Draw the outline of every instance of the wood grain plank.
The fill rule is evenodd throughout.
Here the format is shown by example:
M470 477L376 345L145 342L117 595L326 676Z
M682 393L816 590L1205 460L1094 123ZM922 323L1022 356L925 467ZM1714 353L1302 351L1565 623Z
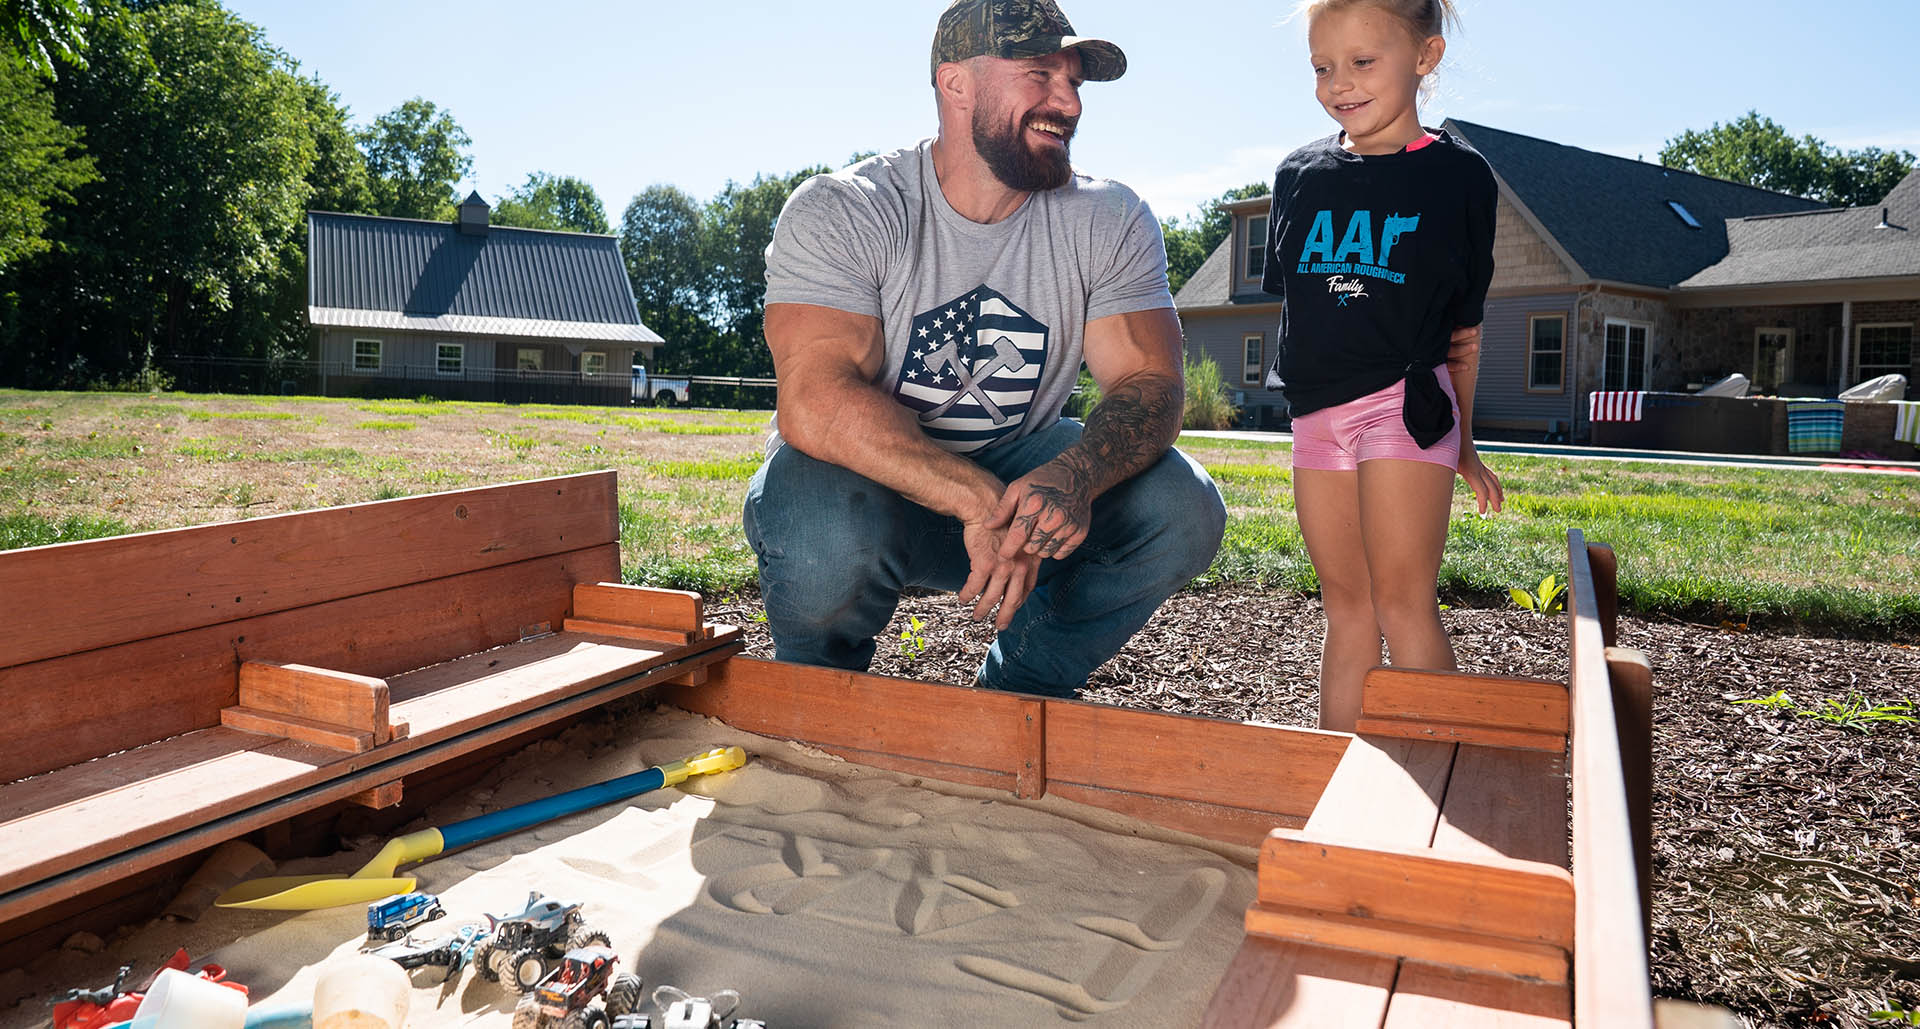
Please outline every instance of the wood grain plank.
M575 589L572 615L578 619L682 631L699 634L705 625L703 597L697 592L668 590L609 582L578 584Z
M1608 646L1605 651L1611 689L1634 852L1634 859L1641 890L1643 932L1651 933L1652 899L1651 840L1652 772L1652 721L1653 687L1652 671L1647 656L1638 650Z
M842 748L988 772L1005 780L1010 790L1024 757L1021 695L749 658L737 658L710 669L706 686L665 688L661 700L693 712L718 718L737 729L805 743L835 752Z
M1208 1025L1313 1027L1326 1026L1378 1026L1385 1015L1400 962L1397 958L1252 937L1248 937L1213 997L1206 1016ZM1333 773L1312 809L1305 831L1355 837L1421 847L1431 841L1456 748L1450 743L1383 738L1340 736L1346 743Z
M1436 853L1466 857L1477 855L1502 856L1568 868L1566 761L1560 755L1476 746L1461 746L1456 756L1432 846Z
M467 718L351 756L224 727L209 729L0 788L0 922L160 863L429 768L442 761L663 682L700 663L725 660L739 651L735 639L704 641L706 649L582 693L574 693L538 707L477 721L477 727L458 732Z
M1455 725L1394 719L1362 717L1356 720L1356 732L1367 735L1506 748L1563 755L1567 746L1567 736L1556 734L1504 729L1472 725Z
M1015 795L1023 799L1034 799L1045 795L1048 786L1045 756L1046 705L1044 701L1036 698L1021 701L1019 732L1024 753L1016 772Z
M1568 1029L1571 1024L1571 990L1565 983L1538 983L1409 961L1403 962L1383 1029Z
M375 746L373 734L294 715L258 711L243 707L232 707L221 711L221 726L288 739L329 750L347 753L361 753Z
M1306 828L1312 833L1407 846L1430 844L1456 748L1452 744L1359 736L1351 738L1332 777L1312 811Z
M390 737L388 685L384 679L324 669L307 665L245 660L240 666L238 676L239 707L258 713L290 715L300 719L338 726L367 733L372 743L385 743Z
M1348 745L1346 734L1283 728L1164 713L1130 710L1083 702L1047 701L1046 764L1050 784L1066 783L1307 817L1328 783Z
M1380 956L1384 960L1413 960L1438 963L1494 974L1517 976L1545 982L1565 984L1569 959L1563 948L1410 923L1255 903L1246 912L1246 933L1288 942L1356 951Z
M1304 834L1273 833L1263 844L1258 867L1258 895L1261 906L1329 913L1345 918L1481 936L1570 950L1572 945L1573 882L1567 870L1558 866L1489 854L1445 855L1423 845L1406 846L1331 838L1309 830ZM1445 959L1409 954L1442 963Z
M1529 749L1562 750L1568 726L1569 706L1566 684L1552 681L1381 667L1369 670L1363 687L1362 732L1508 746L1524 745Z
M1641 931L1640 896L1611 685L1604 652L1603 606L1596 592L1594 573L1584 535L1577 529L1568 532L1571 708L1572 870L1576 888L1574 972L1575 1024L1640 1029L1652 1029L1651 996L1646 937Z
M568 618L563 621L563 631L650 641L666 646L683 646L698 637L699 633L612 622L573 618Z
M238 666L248 660L296 663L381 678L517 640L524 623L546 620L559 625L576 582L619 572L619 546L611 543L456 576L0 670L0 701L18 738L34 740L33 746L0 748L0 784L219 724L221 709L238 704Z
M1053 796L1113 811L1156 825L1219 841L1256 848L1275 827L1304 828L1305 819L1291 814L1235 807L1079 785L1053 782L1048 789Z
M1221 978L1200 1024L1212 1029L1378 1029L1396 974L1398 962L1369 955L1270 940L1256 936L1245 939Z
M0 644L0 668L244 619L618 541L614 472L607 471L196 527L29 548L0 554L0 596L9 597L9 630Z
M648 642L564 633L528 640L389 678L394 716L409 721L413 735L434 741L592 689L698 653L739 644L739 628L728 626L710 639L673 650L663 650Z

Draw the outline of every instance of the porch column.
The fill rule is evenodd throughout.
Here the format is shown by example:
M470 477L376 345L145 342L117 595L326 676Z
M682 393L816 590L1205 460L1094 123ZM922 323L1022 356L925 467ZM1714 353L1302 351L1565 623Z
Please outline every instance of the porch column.
M1843 301L1842 312L1842 344L1840 350L1840 364L1836 393L1843 391L1852 385L1851 376L1854 340L1852 329L1852 305L1850 301Z

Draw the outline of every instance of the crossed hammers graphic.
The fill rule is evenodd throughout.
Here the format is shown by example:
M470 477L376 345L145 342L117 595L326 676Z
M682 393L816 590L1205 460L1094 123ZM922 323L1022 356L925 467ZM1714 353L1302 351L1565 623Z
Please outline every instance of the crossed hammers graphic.
M930 423L941 417L962 399L971 396L990 416L996 425L1006 422L1006 416L989 397L982 384L1001 370L1018 372L1026 367L1027 361L1024 355L1008 336L1000 335L993 341L994 356L977 372L969 369L960 354L961 340L950 340L930 354L929 366L937 371L943 366L950 367L960 382L960 389L948 401L920 415L922 423Z

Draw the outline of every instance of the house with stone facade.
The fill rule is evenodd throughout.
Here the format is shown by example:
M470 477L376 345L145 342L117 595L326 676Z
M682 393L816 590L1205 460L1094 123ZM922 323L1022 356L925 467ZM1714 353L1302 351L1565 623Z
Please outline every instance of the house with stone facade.
M330 394L432 396L451 399L626 404L630 398L632 365L649 365L664 339L642 323L615 236L491 226L489 206L476 192L460 205L454 222L431 221L313 211L308 213L309 323L321 390Z
M1475 415L1477 429L1588 438L1587 399L1595 390L1647 390L1686 393L1736 371L1749 376L1757 393L1831 397L1849 385L1895 371L1920 383L1920 352L1913 343L1920 316L1920 171L1908 176L1879 206L1834 210L1813 201L1452 119L1444 126L1486 157L1499 183L1495 270L1487 307ZM1278 424L1284 400L1260 387L1261 373L1273 354L1281 306L1258 288L1266 252L1268 200L1259 197L1231 205L1233 231L1175 297L1191 355L1213 357L1229 381L1241 385L1248 425Z

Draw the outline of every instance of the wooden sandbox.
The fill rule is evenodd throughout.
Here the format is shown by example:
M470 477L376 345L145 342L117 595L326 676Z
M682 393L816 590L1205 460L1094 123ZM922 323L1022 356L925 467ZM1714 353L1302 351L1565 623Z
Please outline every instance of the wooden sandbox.
M1654 1026L1646 949L1650 674L1641 655L1613 648L1613 555L1570 531L1570 682L1375 669L1367 680L1360 735L1280 728L993 692L742 658L739 629L707 622L698 595L620 586L615 474L602 472L207 526L0 553L0 594L10 598L14 628L0 648L0 858L0 966L83 928L138 919L214 845L243 836L287 852L294 826L356 806L405 813L417 787L478 756L556 729L599 705L640 692L753 733L800 742L865 765L1032 798L1058 796L1206 838L1259 846L1258 901L1247 911L1245 943L1196 1007L1211 1026Z

